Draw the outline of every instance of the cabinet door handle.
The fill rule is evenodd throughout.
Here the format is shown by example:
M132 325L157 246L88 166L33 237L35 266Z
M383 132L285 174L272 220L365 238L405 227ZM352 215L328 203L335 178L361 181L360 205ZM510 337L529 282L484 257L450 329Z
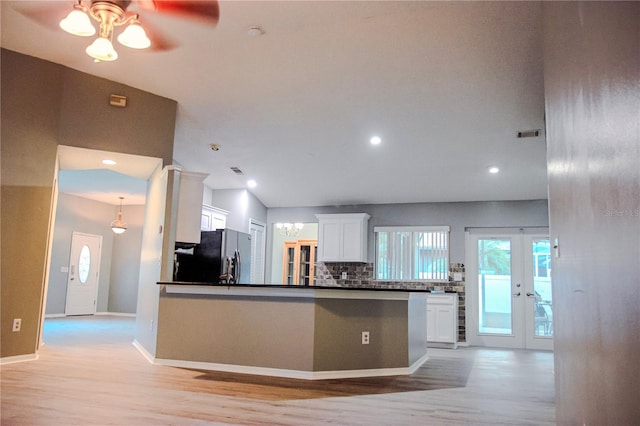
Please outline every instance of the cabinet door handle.
M536 295L534 293L528 292L525 294L530 297Z
M517 293L513 293L513 296L517 297L521 295L521 293L519 292Z

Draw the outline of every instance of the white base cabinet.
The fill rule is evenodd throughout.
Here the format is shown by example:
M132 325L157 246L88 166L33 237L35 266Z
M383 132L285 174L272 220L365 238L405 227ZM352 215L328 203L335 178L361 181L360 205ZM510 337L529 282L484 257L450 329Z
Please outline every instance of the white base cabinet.
M427 346L440 347L457 348L458 320L458 296L455 292L445 294L427 294Z

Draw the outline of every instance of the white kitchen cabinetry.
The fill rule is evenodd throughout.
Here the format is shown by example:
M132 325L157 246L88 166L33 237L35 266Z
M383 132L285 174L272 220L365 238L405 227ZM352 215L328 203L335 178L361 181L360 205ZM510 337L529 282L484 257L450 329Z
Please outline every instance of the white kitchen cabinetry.
M206 205L202 205L201 226L201 231L212 231L218 229L224 229L226 226L226 219L228 215L229 211Z
M458 297L457 293L448 293L444 294L427 294L427 342L428 346L433 346L457 348L458 321Z
M203 181L209 175L195 172L179 171L180 175L179 186L176 235L176 242L196 243L200 243L200 232L204 184Z
M318 226L318 261L327 262L367 262L367 251L368 221L370 215L363 213L353 213L351 214L316 214L319 221Z

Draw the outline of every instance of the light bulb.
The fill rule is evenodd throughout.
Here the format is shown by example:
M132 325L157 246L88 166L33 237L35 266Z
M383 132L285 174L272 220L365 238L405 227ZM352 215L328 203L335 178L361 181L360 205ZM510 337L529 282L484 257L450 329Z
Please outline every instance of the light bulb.
M113 61L117 59L118 55L110 41L107 39L102 37L98 37L90 46L87 47L86 52L88 55L99 61Z
M117 38L118 42L127 47L138 49L142 49L147 48L151 45L150 41L141 25L137 22L132 22Z
M60 21L59 26L65 31L71 34L79 36L90 36L95 35L96 31L90 20L88 15L80 9L73 9L67 16L67 17Z

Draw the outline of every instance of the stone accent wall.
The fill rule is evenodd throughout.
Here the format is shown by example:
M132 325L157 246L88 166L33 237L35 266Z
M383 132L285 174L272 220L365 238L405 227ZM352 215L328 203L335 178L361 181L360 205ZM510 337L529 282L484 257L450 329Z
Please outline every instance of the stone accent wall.
M465 302L466 298L465 289L465 266L461 263L450 263L449 282L409 281L411 282L381 281L374 279L374 263L349 262L318 262L316 266L316 286L330 286L360 288L393 289L410 289L454 292L458 293L458 342L466 342L466 332L465 323L466 313ZM462 273L462 281L454 281L454 273ZM342 279L343 273L346 273L346 278Z

